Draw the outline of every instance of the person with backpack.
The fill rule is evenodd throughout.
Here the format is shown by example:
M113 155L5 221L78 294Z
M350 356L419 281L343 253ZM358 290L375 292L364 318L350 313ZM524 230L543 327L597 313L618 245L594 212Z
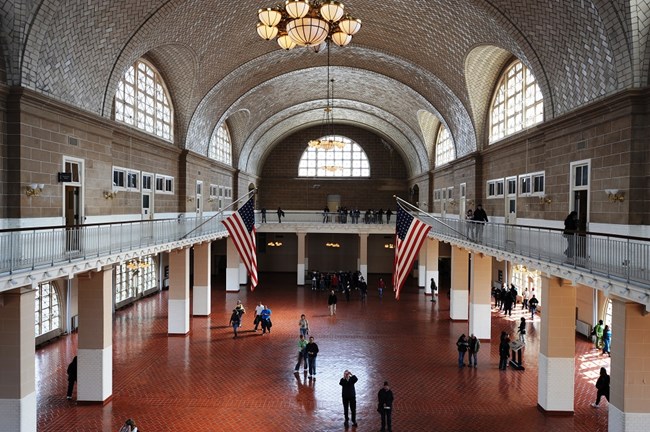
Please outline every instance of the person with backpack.
M531 320L534 319L535 312L539 302L535 296L535 294L532 294L532 296L528 303L529 309L529 310L531 313Z
M237 332L240 325L241 321L240 315L237 309L233 309L230 319L229 324L230 325L232 326L234 334L233 338L237 338L238 336Z

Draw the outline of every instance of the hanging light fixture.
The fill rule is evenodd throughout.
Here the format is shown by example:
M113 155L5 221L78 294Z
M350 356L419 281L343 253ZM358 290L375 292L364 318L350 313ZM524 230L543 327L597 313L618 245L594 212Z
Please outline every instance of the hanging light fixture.
M346 46L351 42L352 38L361 28L361 21L345 13L345 5L339 1L331 0L315 0L310 4L309 0L286 0L284 6L259 9L257 31L261 38L268 40L277 39L278 44L282 49L289 50L297 46L317 47L328 39L340 46Z

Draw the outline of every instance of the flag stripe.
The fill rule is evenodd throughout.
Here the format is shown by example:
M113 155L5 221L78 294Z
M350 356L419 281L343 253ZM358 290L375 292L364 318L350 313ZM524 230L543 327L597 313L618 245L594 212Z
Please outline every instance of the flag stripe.
M251 278L251 290L254 290L258 283L256 249L256 231L254 223L254 202L252 196L241 208L223 221L223 223L228 231L241 259L245 266Z
M422 222L405 211L399 202L398 205L396 232L396 241L394 265L393 284L396 294L396 298L399 299L400 291L409 274L415 259L419 253L421 247L431 228L430 226Z

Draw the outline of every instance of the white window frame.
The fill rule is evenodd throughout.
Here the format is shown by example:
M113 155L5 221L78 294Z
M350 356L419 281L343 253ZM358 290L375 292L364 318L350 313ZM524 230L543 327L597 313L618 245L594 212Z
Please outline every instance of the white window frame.
M133 191L140 192L141 176L141 172L139 171L121 167L113 166L112 169L112 177L111 179L113 187L113 190L126 191ZM122 182L115 182L115 174L122 174ZM129 186L129 179L135 178L135 186Z
M447 188L447 194L446 196L448 200L452 200L455 198L453 197L454 187L452 186Z
M433 198L434 202L439 202L441 198L441 190L439 189L435 189L433 192Z
M495 199L504 197L505 187L505 182L504 178L499 178L501 179L496 179L488 180L486 184L486 195L487 199ZM494 192L492 195L490 192L490 188L491 184L493 186ZM499 185L501 190L499 191Z
M155 193L160 194L167 194L174 195L174 177L166 175L160 174L155 175L154 185ZM162 181L162 186L163 187L159 188L159 180Z
M518 176L519 188L519 196L523 197L530 196L532 192L532 179L530 175L531 174L526 174Z
M449 130L441 123L436 137L435 156L435 167L439 167L452 161L456 158L454 142Z

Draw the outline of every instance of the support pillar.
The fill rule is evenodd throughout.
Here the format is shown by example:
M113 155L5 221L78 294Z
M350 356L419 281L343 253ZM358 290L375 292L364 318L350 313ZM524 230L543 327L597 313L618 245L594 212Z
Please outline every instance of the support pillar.
M541 301L541 336L538 360L538 405L543 411L558 414L572 414L574 410L575 339L576 288L570 282L557 277L542 276Z
M418 287L423 288L426 286L426 265L427 247L421 247L419 252L418 259Z
M170 276L170 282L168 306L168 333L184 335L188 333L190 329L190 318L189 314L190 310L189 291L189 269L190 257L189 248L184 248L180 250L174 250L169 254Z
M103 402L112 396L112 291L112 267L107 267L98 272L90 272L78 276L78 305L79 315L78 350L78 367L77 400L89 402Z
M473 253L472 256L470 272L470 291L469 320L469 332L474 334L477 338L487 340L491 339L491 283L492 257L479 253Z
M239 262L238 283L240 285L247 285L248 283L248 272L244 263L240 260Z
M229 236L226 240L227 265L226 268L226 292L237 292L240 290L239 283L239 276L240 258L238 252L234 243Z
M609 405L608 428L609 432L637 432L646 431L650 422L650 345L650 315L645 311L645 306L613 297L612 302L612 328L610 401Z
M452 245L451 264L451 281L450 304L450 318L453 320L468 320L469 286L469 252Z
M302 232L297 233L297 239L298 243L297 248L297 285L302 286L305 284L305 241L306 233Z
M360 233L359 236L360 240L359 253L359 270L361 274L366 282L368 279L368 233Z
M24 287L0 294L2 301L0 305L0 431L32 432L37 430L37 403L35 385L35 327L34 317L35 291L28 287Z
M424 243L423 248L426 248L426 274L425 295L434 295L436 294L431 292L431 279L433 279L439 288L439 272L438 268L439 260L439 241L431 238L427 238Z
M194 279L192 303L194 316L209 316L211 312L211 243L208 242L200 244L194 245Z

